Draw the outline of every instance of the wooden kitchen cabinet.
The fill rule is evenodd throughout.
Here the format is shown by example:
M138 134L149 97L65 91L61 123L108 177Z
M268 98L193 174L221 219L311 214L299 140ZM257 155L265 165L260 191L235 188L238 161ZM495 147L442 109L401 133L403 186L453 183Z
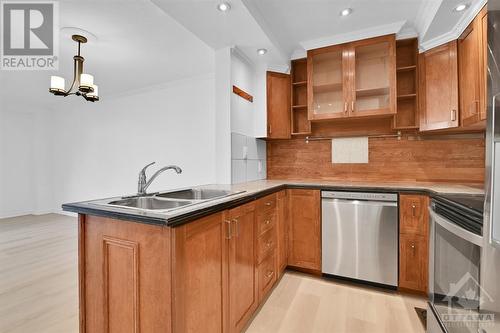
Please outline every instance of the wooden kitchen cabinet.
M396 112L396 69L395 38L394 34L343 44L308 51L308 115L310 120L320 120L353 117L392 115Z
M354 42L350 43L350 50L351 72L351 101L350 116L354 117L364 116L391 115L396 113L396 68L395 35L388 35Z
M317 271L321 271L321 230L320 207L320 190L315 190L292 189L287 191L289 196L288 241L289 250L288 255L288 265L298 268L307 269Z
M457 41L453 41L427 51L419 55L419 81L420 125L420 131L439 130L459 127L459 123L458 76Z
M480 39L480 81L479 90L480 94L479 103L479 120L486 120L487 116L487 79L488 57L488 21L487 6L485 5L482 9L478 15L478 24L481 28Z
M314 120L343 118L348 116L348 104L350 101L350 95L349 84L351 72L349 59L350 55L350 50L347 43L308 51L307 63L308 81L308 116L310 120Z
M256 238L255 227L255 203L253 202L228 210L225 218L228 225L228 296L228 313L229 327L228 332L240 332L254 312L258 305L258 296L256 246L255 242Z
M286 190L281 190L277 195L277 233L277 264L280 275L283 273L287 265L288 253L288 231L287 233L288 225L288 198Z
M267 137L273 139L286 139L291 137L291 119L290 106L291 100L290 96L291 92L290 88L291 82L290 75L286 74L268 71L266 76L267 82L267 128L268 130Z
M400 194L400 245L399 256L400 260L399 275L399 288L405 290L409 290L425 294L428 288L428 260L429 254L428 250L429 236L429 214L428 210L429 204L429 197L424 195Z
M423 293L423 294L427 293L428 285L428 243L424 237L405 234L400 234L400 256L399 279L399 289L408 290Z
M173 257L176 258L174 262L174 271L173 288L175 316L173 326L175 332L214 332L226 332L225 323L227 307L225 294L227 290L227 238L229 238L229 229L223 218L223 213L217 213L191 223L173 229L174 236Z
M487 12L485 7L469 25L458 39L459 82L460 100L460 112L461 126L467 128L473 127L478 128L484 128L486 117L486 70L487 62L486 58L487 44L486 36L487 32Z
M172 309L171 304L171 229L131 222L119 221L108 218L86 215L79 215L79 272L80 332L110 332L171 332Z
M425 237L428 235L429 221L428 223L429 216L428 212L429 202L429 196L418 195L400 194L400 232L407 234L417 235Z

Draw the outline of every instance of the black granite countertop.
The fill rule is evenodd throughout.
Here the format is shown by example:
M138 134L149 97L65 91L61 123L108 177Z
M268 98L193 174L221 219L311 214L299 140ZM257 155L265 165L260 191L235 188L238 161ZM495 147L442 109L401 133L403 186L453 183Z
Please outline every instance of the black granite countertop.
M481 188L461 185L422 183L408 183L396 182L392 183L368 182L345 182L319 181L264 180L232 185L208 185L193 187L198 188L222 189L236 192L236 194L218 199L199 203L171 210L162 211L120 207L106 204L109 202L121 199L121 197L103 199L72 203L62 204L63 211L92 215L161 226L174 227L226 209L229 209L279 191L288 188L331 190L363 191L374 192L421 193L433 196L456 194L463 196L480 196L485 194Z

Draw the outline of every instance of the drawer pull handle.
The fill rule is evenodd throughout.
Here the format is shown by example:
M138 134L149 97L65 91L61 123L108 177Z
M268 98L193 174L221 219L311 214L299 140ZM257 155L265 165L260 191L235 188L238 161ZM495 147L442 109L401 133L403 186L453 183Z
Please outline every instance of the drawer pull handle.
M265 205L267 206L271 206L272 203L270 202L266 202Z
M266 220L265 223L266 225L270 224L271 221L270 220Z
M457 113L456 109L453 109L451 112L451 121L456 121L457 119Z
M225 222L227 226L227 233L225 238L228 240L230 240L232 237L231 225L231 221L227 220L225 220Z
M239 237L239 220L236 218L231 221L234 222L236 226L236 237Z
M268 271L266 275L267 278L270 278L274 273L274 271Z

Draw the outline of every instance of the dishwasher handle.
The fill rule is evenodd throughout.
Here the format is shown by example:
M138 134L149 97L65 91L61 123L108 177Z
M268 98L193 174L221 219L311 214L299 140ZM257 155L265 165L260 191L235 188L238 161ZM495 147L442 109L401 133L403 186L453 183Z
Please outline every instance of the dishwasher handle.
M397 207L398 203L394 201L386 201L364 200L355 200L349 199L329 198L322 198L322 202L325 203L336 203L334 202L356 205L368 205L372 206L389 207Z

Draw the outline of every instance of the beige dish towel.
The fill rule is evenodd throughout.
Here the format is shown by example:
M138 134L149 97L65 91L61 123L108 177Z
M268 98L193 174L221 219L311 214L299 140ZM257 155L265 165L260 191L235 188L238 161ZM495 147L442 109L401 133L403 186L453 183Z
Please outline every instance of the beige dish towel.
M332 163L369 163L368 141L368 137L354 137L352 138L336 138L332 139Z

